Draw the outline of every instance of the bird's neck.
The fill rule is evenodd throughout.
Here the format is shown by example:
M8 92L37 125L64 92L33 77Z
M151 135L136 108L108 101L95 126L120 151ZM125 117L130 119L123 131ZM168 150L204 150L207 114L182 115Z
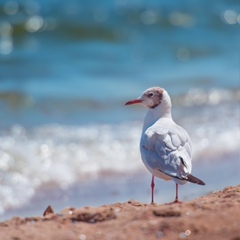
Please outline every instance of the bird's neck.
M162 105L160 105L153 109L149 109L146 114L144 120L143 128L143 132L148 128L154 124L157 121L162 118L167 118L172 119L171 111L171 107L165 107Z

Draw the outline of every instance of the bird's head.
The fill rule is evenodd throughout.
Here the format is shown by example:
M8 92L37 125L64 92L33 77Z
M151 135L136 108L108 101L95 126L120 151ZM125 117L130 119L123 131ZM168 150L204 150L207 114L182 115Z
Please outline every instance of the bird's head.
M166 90L162 88L158 87L153 87L144 91L141 96L136 99L126 102L125 105L127 105L138 104L138 103L142 104L147 107L151 109L153 109L161 105L164 107L162 108L171 108L171 101L169 96Z

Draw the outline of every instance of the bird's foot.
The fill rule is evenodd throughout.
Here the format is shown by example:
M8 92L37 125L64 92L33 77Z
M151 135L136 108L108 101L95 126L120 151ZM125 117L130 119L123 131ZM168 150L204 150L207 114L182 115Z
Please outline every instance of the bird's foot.
M183 203L177 199L175 199L172 203L174 204L175 203Z
M182 202L177 199L176 198L173 202L167 203L165 204L168 205L179 203L181 204Z
M154 202L151 202L151 205L156 206L158 206L158 204Z

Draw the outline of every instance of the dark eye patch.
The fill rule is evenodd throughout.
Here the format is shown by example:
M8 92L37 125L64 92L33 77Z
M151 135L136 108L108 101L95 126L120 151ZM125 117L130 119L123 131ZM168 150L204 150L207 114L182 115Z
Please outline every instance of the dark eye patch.
M151 97L154 95L151 91L150 93L146 96L150 98Z

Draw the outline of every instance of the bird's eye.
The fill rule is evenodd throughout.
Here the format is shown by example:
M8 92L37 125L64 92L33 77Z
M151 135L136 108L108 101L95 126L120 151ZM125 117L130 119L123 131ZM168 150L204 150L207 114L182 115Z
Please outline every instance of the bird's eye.
M149 98L153 97L154 94L151 92L147 95Z

